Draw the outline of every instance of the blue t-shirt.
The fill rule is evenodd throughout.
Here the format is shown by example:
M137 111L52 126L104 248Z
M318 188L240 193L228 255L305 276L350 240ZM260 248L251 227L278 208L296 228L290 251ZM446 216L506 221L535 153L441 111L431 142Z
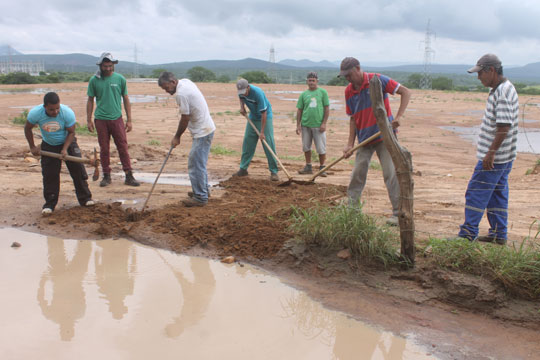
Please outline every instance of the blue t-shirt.
M27 118L28 122L39 126L44 141L48 144L55 146L64 144L67 134L66 128L68 128L76 124L76 120L74 112L68 106L60 104L60 109L59 114L55 117L51 117L47 115L45 108L43 105L36 106L29 111Z
M265 111L267 112L267 119L272 118L272 110L271 105L265 95L262 89L250 84L250 90L248 96L240 95L240 99L244 100L244 102L250 111L250 119L253 121L261 121L261 113Z

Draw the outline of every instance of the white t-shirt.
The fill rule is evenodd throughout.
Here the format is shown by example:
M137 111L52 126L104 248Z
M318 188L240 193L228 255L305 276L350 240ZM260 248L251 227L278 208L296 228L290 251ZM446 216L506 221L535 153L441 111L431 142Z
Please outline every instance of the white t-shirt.
M203 95L195 84L190 79L182 79L178 81L176 92L176 100L179 107L179 114L190 115L190 120L188 124L188 128L193 138L198 138L206 136L215 131L216 127L211 117L207 103Z

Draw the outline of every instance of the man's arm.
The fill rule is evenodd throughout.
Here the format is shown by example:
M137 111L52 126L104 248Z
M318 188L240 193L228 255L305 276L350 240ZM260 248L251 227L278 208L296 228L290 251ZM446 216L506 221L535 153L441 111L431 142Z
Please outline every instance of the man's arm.
M93 109L94 105L94 97L90 96L89 95L87 102L86 110L87 116L87 127L90 132L93 132L94 130L94 124L92 120Z
M497 125L497 131L494 139L491 145L482 162L482 166L484 170L492 170L494 167L494 160L495 154L506 137L511 127L510 125Z
M30 148L31 153L36 156L40 154L40 149L36 146L35 146L33 134L32 130L36 125L31 123L27 121L25 124L24 133Z
M248 115L247 114L245 107L245 104L243 99L239 97L240 107L240 108L239 112L244 116Z
M407 107L410 100L411 95L411 91L406 87L402 85L400 85L396 92L398 94L401 96L399 109L393 121L392 122L392 128L395 129L400 126L400 120L404 113Z
M61 151L62 156L65 157L67 154L67 150L73 141L75 137L75 132L76 124L73 125L73 126L66 128L68 134L63 145L63 147Z
M182 135L185 131L187 127L190 120L190 115L186 114L182 114L181 117L176 133L172 139L171 142L171 146L174 147L178 146L180 143L180 139Z
M126 131L126 132L130 132L132 130L132 126L131 107L130 101L128 95L123 95L123 101L127 119L125 127Z
M352 155L351 149L355 146L354 145L356 137L356 122L353 116L351 116L350 119L349 133L348 142L346 146L343 151L343 153L346 159Z
M320 130L319 130L321 133L326 131L326 126L329 115L329 106L324 106L324 111L323 120L320 127Z
M301 121L303 110L298 108L297 111L296 117L297 123L296 134L299 135L301 134Z

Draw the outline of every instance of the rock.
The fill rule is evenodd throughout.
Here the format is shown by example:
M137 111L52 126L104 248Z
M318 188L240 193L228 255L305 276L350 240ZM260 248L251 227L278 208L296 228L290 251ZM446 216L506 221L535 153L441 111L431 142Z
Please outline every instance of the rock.
M17 242L13 242L11 245L11 247L16 248L21 247L21 244Z
M29 164L34 164L38 162L38 160L33 157L25 157L24 160L24 162L31 163Z
M230 264L235 262L236 261L234 256L228 256L224 258L220 261L223 263Z
M349 259L351 257L351 253L350 253L349 249L343 249L337 253L337 257L343 259Z

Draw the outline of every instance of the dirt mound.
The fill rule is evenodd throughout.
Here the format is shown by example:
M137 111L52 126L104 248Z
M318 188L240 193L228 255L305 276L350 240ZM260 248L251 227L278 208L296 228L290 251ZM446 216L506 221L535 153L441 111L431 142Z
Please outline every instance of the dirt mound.
M87 231L103 237L118 236L126 236L153 241L158 237L161 246L177 251L197 244L210 247L222 255L234 255L262 259L274 256L282 247L284 242L290 238L287 221L292 211L291 204L304 208L323 203L330 203L345 195L345 187L326 184L317 184L306 186L295 184L279 188L276 183L249 178L232 178L219 184L226 191L220 199L211 198L207 206L199 208L187 208L180 204L170 204L162 208L146 211L142 214L130 208L124 208L120 203L106 204L98 204L92 208L78 207L58 210L45 220L48 225L87 227Z

